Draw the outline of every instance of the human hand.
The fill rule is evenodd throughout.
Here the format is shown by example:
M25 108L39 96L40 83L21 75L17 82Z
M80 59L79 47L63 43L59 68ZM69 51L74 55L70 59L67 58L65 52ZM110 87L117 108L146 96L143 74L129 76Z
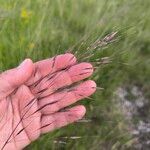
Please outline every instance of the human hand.
M38 138L41 134L49 132L73 122L77 121L83 117L86 111L84 106L76 106L71 108L63 109L79 100L80 100L89 96L94 93L96 89L96 85L94 81L89 80L83 82L82 80L92 75L93 71L92 65L88 63L77 63L76 58L72 54L66 53L68 54L61 55L34 63L29 59L27 59L18 67L7 71L0 74L0 140L0 149L5 150L18 150L23 148Z

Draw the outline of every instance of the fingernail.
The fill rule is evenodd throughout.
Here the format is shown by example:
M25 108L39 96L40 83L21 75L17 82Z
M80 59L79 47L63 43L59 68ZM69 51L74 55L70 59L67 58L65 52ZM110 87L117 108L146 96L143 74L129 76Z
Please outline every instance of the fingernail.
M26 63L28 60L26 58L18 67L18 68L22 68Z

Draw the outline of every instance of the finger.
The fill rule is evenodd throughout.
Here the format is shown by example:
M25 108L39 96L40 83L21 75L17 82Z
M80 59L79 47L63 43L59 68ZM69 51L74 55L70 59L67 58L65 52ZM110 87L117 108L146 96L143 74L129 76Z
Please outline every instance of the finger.
M24 83L29 79L32 74L33 70L33 64L31 60L30 59L26 59L19 67L9 70L1 74L0 75L0 99L2 99L2 98L7 96L8 95L15 89L19 86Z
M25 84L30 85L31 85L38 81L39 80L44 77L48 74L50 74L54 72L58 72L57 71L68 67L69 66L70 66L76 63L76 59L74 55L69 53L67 53L65 54L59 55L54 57L50 59L46 59L41 61L39 61L35 63L35 67L34 72L31 79Z
M87 63L81 63L70 67L69 69L61 71L56 74L53 75L55 76L50 76L46 77L35 87L33 87L32 92L38 96L39 98L44 97L51 94L57 90L57 89L71 85L73 83L77 82L86 78L92 75L93 71L93 68L91 64Z
M39 103L39 110L40 110L42 114L51 114L58 111L63 108L75 103L76 102L84 98L88 97L95 92L96 88L96 83L94 81L90 80L88 80L76 86L71 89L62 91L62 92L57 93L50 95L50 96L40 100L38 103Z
M52 115L43 116L41 122L41 133L46 133L52 131L52 130L60 128L76 121L82 118L85 114L86 110L84 106L77 106L75 107L74 107L65 112L59 112Z

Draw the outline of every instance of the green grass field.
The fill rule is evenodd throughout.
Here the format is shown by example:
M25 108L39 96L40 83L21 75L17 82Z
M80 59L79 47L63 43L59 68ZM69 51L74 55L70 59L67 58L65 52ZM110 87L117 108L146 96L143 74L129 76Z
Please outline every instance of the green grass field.
M30 150L30 149L37 150L86 150L99 150L132 149L135 139L132 137L128 128L128 121L124 119L121 109L116 106L113 100L115 97L115 92L118 87L136 85L140 87L144 93L145 97L150 98L150 79L150 23L149 19L150 13L150 0L71 0L0 0L0 70L2 71L15 66L23 60L28 57L35 61L51 57L54 55L63 53L69 49L78 50L77 57L81 54L85 52L87 47L97 39L103 37L109 33L117 30L117 41L98 51L91 51L97 54L93 59L108 56L112 58L112 63L103 66L91 77L96 81L98 86L103 87L103 91L98 90L92 97L95 100L84 100L80 103L85 104L87 108L87 115L84 117L93 121L85 123L77 123L45 135L25 149ZM74 137L74 136L81 138L74 139L68 137Z

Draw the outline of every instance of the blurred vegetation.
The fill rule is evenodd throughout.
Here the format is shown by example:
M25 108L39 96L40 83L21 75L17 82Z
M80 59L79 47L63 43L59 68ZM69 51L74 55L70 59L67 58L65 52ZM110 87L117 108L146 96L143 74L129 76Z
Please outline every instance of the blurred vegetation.
M104 49L99 50L97 57L111 56L113 59L112 63L101 67L99 71L94 74L92 78L97 81L97 85L103 87L103 91L98 90L96 94L93 95L93 101L87 100L80 102L86 105L87 109L87 113L86 118L93 120L87 123L77 123L43 136L25 149L41 150L56 149L65 149L80 150L89 149L94 150L105 149L109 150L122 149L132 149L134 141L128 129L128 125L121 112L121 109L116 107L113 101L116 89L121 86L130 85L136 85L140 87L144 93L146 97L150 97L149 88L150 90L150 66L150 23L149 19L150 11L149 7L150 5L150 0L83 0L6 0L0 0L0 70L5 70L15 66L28 56L35 61L51 57L57 54L63 53L68 49L74 46L73 48L78 51L77 56L81 53L84 53L86 47L92 43L98 38L100 38L113 31L118 31L118 40ZM61 137L73 137L71 136L82 137L78 139L64 138ZM81 40L85 37L84 41Z

